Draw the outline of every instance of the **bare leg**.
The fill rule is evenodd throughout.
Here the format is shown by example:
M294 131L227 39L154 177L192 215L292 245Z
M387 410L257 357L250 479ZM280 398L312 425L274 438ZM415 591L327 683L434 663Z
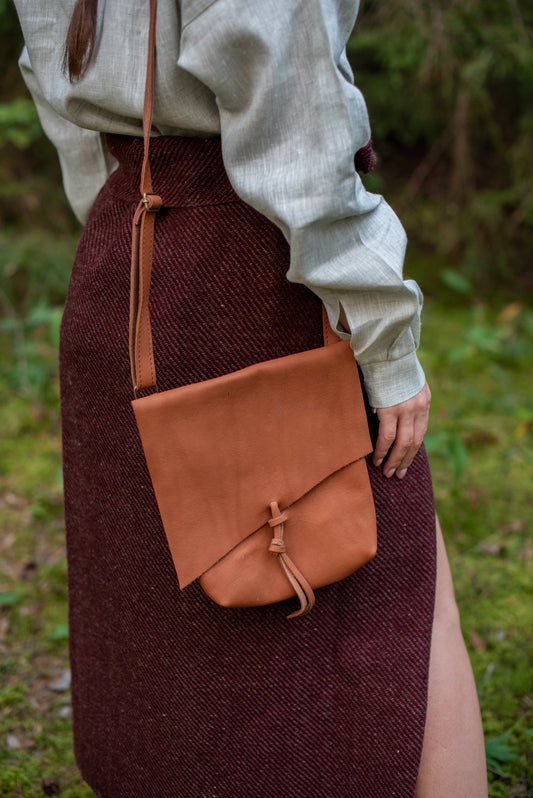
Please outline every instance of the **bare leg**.
M440 525L437 519L437 568L436 599L429 674L429 689L427 717L420 768L415 794L416 798L487 798L488 790L482 726L478 701L472 670L460 628L459 615L455 601L453 585Z

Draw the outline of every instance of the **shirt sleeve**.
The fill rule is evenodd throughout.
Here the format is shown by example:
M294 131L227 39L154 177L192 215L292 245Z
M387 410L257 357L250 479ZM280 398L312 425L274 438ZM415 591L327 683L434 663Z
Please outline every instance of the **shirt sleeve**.
M305 284L323 300L334 328L340 330L339 315L341 304L350 327L351 344L363 374L370 403L375 407L391 406L412 397L423 388L425 377L416 355L419 340L421 293L416 283L401 277L407 237L397 217L381 196L366 192L354 168L354 155L371 137L365 101L354 83L344 49L355 22L358 3L349 0L181 0L182 30L178 65L207 85L216 97L220 115L223 155L229 177L238 195L280 227L290 244L291 258L287 279Z
M81 223L85 222L94 201L109 175L116 166L116 161L108 152L104 145L101 133L81 128L58 114L46 100L32 67L27 48L25 46L19 60L19 65L22 75L35 103L44 132L57 149L60 163L66 196L75 214Z

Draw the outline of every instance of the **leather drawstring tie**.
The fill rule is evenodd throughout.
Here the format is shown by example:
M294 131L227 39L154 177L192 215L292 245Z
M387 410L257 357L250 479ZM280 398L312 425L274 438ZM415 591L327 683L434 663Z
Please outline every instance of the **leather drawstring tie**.
M286 617L289 619L302 616L310 612L315 603L315 596L311 586L286 553L286 545L284 539L284 523L288 517L286 512L280 512L278 502L271 502L270 507L272 517L268 523L273 530L274 536L271 541L268 550L277 556L281 566L286 576L294 590L300 602L300 608Z

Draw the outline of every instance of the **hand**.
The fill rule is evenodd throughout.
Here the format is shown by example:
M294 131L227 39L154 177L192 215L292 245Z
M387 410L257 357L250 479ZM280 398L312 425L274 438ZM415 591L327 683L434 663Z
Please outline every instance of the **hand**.
M423 389L416 395L410 399L391 407L376 409L379 420L379 431L373 457L374 466L380 467L389 451L383 467L385 477L390 478L395 474L399 479L403 479L407 471L423 441L427 429L431 396L427 382Z

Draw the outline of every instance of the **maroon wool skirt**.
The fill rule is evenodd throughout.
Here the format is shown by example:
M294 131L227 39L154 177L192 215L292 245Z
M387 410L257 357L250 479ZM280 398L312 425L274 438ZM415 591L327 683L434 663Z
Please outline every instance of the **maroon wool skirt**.
M350 578L318 590L316 608L303 619L285 620L294 603L249 609L221 609L194 584L180 592L134 422L128 353L129 270L131 223L138 196L142 141L114 135L107 143L120 164L96 200L79 246L63 319L60 351L75 751L82 775L100 798L381 798L413 798L424 731L435 578L435 521L431 482L425 453L420 451L404 480L387 480L368 462L378 521L378 555ZM236 197L224 171L219 141L162 137L151 142L153 182L165 205L157 220L151 307L159 387L165 389L213 377L261 361L321 345L321 303L307 288L287 282L288 248L278 229Z

